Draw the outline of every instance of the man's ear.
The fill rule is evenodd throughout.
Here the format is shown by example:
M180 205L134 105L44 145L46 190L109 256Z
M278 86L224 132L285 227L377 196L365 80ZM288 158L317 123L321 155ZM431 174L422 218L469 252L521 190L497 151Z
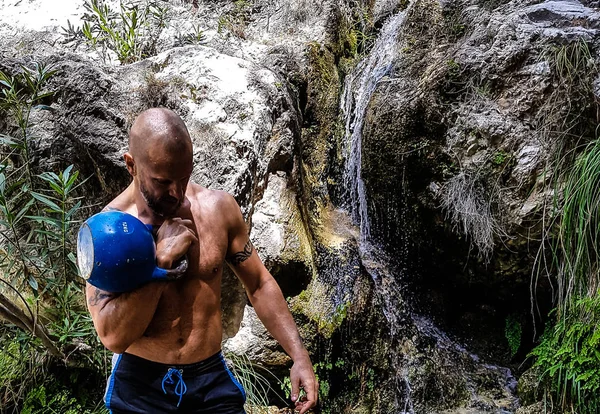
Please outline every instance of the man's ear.
M133 156L128 152L124 154L124 160L126 164L126 166L131 176L134 177L136 176L136 172L135 163Z

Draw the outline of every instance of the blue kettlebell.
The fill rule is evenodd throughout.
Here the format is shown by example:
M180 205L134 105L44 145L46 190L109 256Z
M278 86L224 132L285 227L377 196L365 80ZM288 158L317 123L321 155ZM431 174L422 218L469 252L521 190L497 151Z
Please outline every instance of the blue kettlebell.
M80 275L88 282L101 290L117 293L131 291L149 282L159 280L175 280L182 276L187 269L187 259L183 259L175 269L168 270L157 267L156 262L156 247L152 232L152 226L147 226L134 216L120 211L107 211L96 214L85 221L79 230L77 242L77 259Z

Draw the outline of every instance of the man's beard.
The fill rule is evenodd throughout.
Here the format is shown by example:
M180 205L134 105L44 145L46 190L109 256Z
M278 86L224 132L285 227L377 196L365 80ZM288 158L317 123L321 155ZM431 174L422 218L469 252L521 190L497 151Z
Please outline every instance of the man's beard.
M140 191L147 205L153 213L161 217L172 217L177 211L182 204L182 200L178 200L173 197L168 195L158 198L152 197L147 190L144 185L140 181Z

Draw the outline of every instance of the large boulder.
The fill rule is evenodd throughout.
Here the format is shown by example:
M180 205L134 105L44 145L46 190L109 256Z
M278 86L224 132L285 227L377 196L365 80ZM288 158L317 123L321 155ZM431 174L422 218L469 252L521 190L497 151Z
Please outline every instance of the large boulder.
M94 63L87 58L63 52L46 56L38 55L17 59L4 59L0 65L0 70L14 76L34 61L51 65L58 71L49 81L47 88L57 92L47 103L52 110L34 110L32 114L32 148L37 171L52 170L73 163L88 180L83 191L98 203L89 208L89 213L95 212L124 189L130 179L121 157L127 149L127 132L136 115L146 108L158 106L169 107L181 115L187 125L193 140L195 166L192 179L201 185L230 192L237 200L245 216L249 219L265 188L269 173L290 173L293 165L293 141L298 131L298 113L286 88L275 73L254 63L219 53L205 46L189 46L170 50L159 55L134 64L116 67ZM239 327L246 301L243 289L231 272L225 272L223 301L225 336L232 336ZM8 124L6 132L13 132Z

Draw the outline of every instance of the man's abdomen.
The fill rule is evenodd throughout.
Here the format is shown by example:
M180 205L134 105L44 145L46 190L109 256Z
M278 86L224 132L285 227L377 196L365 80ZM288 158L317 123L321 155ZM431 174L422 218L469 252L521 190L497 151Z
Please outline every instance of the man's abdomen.
M217 353L221 349L222 329L220 307L220 292L214 292L210 285L205 282L196 279L181 283L176 282L163 293L154 316L144 335L127 349L128 353L153 361L168 364L189 364L203 360Z

